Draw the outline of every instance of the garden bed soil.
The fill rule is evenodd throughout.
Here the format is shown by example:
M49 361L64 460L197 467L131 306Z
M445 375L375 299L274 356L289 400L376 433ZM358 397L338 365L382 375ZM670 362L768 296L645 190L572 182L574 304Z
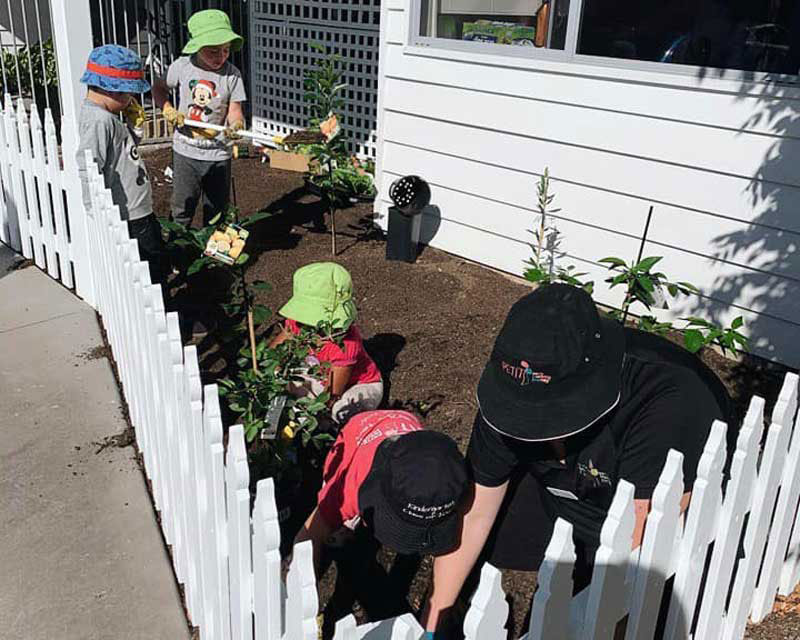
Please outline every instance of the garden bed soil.
M428 247L423 250L416 264L386 261L383 237L372 225L372 204L360 204L336 213L339 252L335 259L352 273L361 329L386 381L388 405L407 408L422 415L427 426L451 435L464 451L467 445L477 406L475 398L476 383L508 308L531 288L528 283ZM273 291L258 294L259 301L275 311L290 297L293 271L310 262L332 260L330 236L322 224L324 208L319 198L305 192L302 174L272 169L257 158L235 160L233 173L237 204L244 215L267 209L276 215L255 225L247 249L255 263L248 269L248 278L267 280ZM333 559L319 583L320 605L324 608L326 637L330 637L334 621L353 611L360 621L374 620L411 610L417 612L426 592L432 567L429 558L419 563L378 548L363 536L329 556ZM733 396L741 413L754 392L765 397L769 411L777 396L784 369L751 358L737 364L708 349L701 356L716 371ZM511 596L514 637L522 633L535 583L535 573L505 572L504 587ZM153 181L155 211L162 216L168 212L171 186L162 173L172 157L169 148L145 154ZM205 382L226 375L231 354L216 341L213 333L198 345ZM312 482L296 510L301 512L314 502Z

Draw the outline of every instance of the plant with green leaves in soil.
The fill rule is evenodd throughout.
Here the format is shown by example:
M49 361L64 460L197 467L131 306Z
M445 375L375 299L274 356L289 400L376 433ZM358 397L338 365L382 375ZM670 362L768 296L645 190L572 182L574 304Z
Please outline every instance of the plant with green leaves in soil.
M739 316L734 319L729 327L721 327L712 322L698 317L691 316L681 319L688 323L681 330L683 334L685 347L690 351L694 353L706 346L714 344L719 345L724 355L729 352L736 354L739 350L748 348L748 338L738 330L744 327L743 317Z
M668 308L666 294L674 298L681 294L687 295L699 292L695 286L687 282L675 282L669 281L663 272L652 271L656 264L663 259L659 256L652 256L643 258L637 262L628 263L620 258L612 256L600 259L600 263L606 264L608 269L614 274L605 280L612 289L619 286L624 286L626 290L621 309L612 311L611 315L624 323L627 319L630 308L633 304L638 303L642 305L649 311L654 307ZM648 316L648 322L651 322L652 316Z
M320 43L310 43L309 48L324 56L311 67L305 71L303 80L304 92L304 102L307 107L310 127L316 127L332 113L341 112L344 106L342 91L349 85L343 81L343 73L341 69L343 59L337 54L326 54L326 47Z
M255 291L269 291L269 284L263 281L247 282L246 271L250 255L244 252L237 256L233 265L227 265L205 254L208 241L218 228L232 224L247 229L257 222L272 215L268 212L258 212L243 218L239 217L239 210L231 206L227 211L220 213L209 221L209 224L199 229L187 228L180 224L168 220L160 219L161 225L170 235L169 245L173 254L179 251L185 252L191 261L185 273L187 278L207 269L230 269L235 275L229 294L229 301L221 304L222 309L233 323L235 331L247 330L250 344L251 363L254 372L257 368L257 346L255 336L255 327L264 323L270 318L271 312L268 308L255 302Z
M606 280L612 288L619 286L626 286L626 292L621 309L611 311L610 315L625 324L632 304L639 303L649 311L654 307L668 308L667 295L674 299L681 295L698 294L698 289L693 284L683 281L671 282L664 273L652 270L663 257L651 256L630 264L617 257L602 258L599 262L606 264L614 274ZM716 344L722 349L723 353L731 352L736 353L739 348L747 348L747 338L737 330L743 327L743 317L737 317L729 327L721 327L711 321L696 317L683 318L688 323L683 327L676 327L669 322L660 321L653 315L646 314L639 317L637 327L641 330L661 335L665 335L671 331L676 331L682 334L685 348L694 354L707 345Z
M530 265L523 274L527 280L540 284L559 282L582 288L591 294L593 290L594 282L581 279L588 274L578 271L574 265L562 266L558 263L567 254L561 248L561 234L555 225L552 216L561 210L551 208L555 195L550 192L550 181L549 168L545 169L539 180L537 187L537 225L531 232L535 238L535 243L530 245L534 255L526 263Z

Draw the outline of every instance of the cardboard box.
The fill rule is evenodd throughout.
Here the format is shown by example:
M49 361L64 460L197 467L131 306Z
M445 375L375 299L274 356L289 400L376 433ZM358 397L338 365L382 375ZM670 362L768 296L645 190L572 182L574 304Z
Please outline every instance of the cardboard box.
M269 150L268 153L270 160L270 165L272 168L305 173L309 171L309 157L303 154L278 150Z

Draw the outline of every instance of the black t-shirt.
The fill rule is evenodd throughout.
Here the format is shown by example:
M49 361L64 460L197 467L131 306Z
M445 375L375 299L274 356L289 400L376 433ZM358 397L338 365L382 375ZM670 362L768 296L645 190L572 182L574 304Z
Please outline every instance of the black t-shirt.
M626 353L621 374L620 402L608 416L585 431L566 440L567 454L564 464L557 460L551 444L523 442L501 434L486 423L478 412L475 421L467 455L476 483L489 487L500 486L521 470L529 471L542 489L542 501L551 517L562 516L574 524L576 537L596 539L620 478L635 484L635 498L650 499L671 448L684 453L684 483L687 491L691 489L696 476L696 469L713 421L728 418L726 394L719 380L694 356L661 338L639 340L639 332L626 331ZM681 362L684 353L691 358Z

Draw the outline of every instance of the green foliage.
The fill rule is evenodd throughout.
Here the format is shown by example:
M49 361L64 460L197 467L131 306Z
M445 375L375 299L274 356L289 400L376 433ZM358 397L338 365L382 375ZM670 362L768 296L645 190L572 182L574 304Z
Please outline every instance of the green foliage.
M550 182L549 169L546 167L537 185L537 227L531 231L535 238L535 243L530 245L534 255L526 263L530 265L524 272L524 277L529 281L541 284L559 282L583 288L591 294L593 290L594 283L590 281L584 281L585 272L579 272L574 265L562 266L558 263L567 254L560 249L561 241L561 236L552 219L552 215L561 210L551 208L555 195L550 193Z
M729 327L722 327L702 318L691 316L683 319L688 323L682 329L685 347L693 353L708 345L717 344L725 355L729 351L735 354L740 349L747 349L748 343L746 336L739 331L744 325L742 316L736 317Z
M311 449L312 453L322 453L334 439L333 435L320 428L320 418L327 413L331 395L327 390L316 396L310 393L298 397L289 392L290 387L300 388L304 385L304 375L324 381L330 373L327 365L309 365L308 356L317 347L321 339L320 330L324 335L327 331L321 327L316 331L304 326L299 334L271 348L265 340L259 341L256 351L259 366L257 372L250 368L251 355L248 347L241 348L237 362L241 370L235 376L219 381L220 394L244 427L246 439L252 443L258 438L259 465L265 473L280 477L296 465L299 449ZM261 440L258 435L268 427L267 420L269 410L275 400L284 397L286 401L278 425L275 439Z
M653 267L663 258L658 256L644 257L638 262L630 264L618 257L608 257L600 259L599 262L608 265L608 269L614 274L605 280L613 288L620 286L625 286L626 292L621 311L615 312L619 319L624 319L627 315L631 305L637 302L641 304L649 311L654 306L667 307L665 290L673 299L680 294L686 295L697 292L697 288L689 282L670 282L664 273L653 271Z
M35 44L28 48L20 48L8 47L1 52L3 65L6 71L6 85L0 76L0 85L3 93L32 95L43 96L45 91L57 96L58 84L58 75L54 47L52 38L44 42ZM17 79L17 67L20 71ZM31 86L31 74L34 78Z
M330 113L340 112L344 105L341 93L348 85L342 81L342 58L334 54L328 54L304 73L304 101L308 110L309 122L310 126L317 126L328 117ZM327 52L323 44L317 43L312 43L308 47L323 55Z

